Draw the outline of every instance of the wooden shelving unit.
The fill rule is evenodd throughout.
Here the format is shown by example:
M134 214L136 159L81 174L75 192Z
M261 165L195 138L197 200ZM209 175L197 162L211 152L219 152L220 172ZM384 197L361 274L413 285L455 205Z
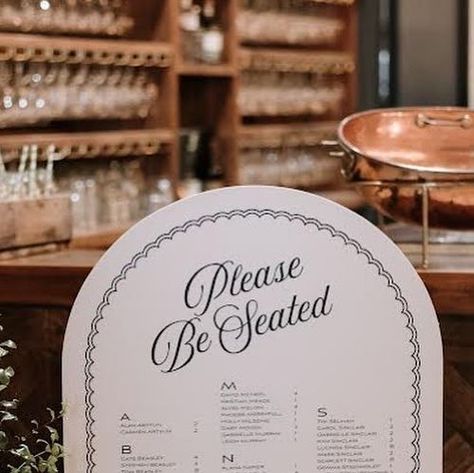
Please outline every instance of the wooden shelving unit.
M182 64L178 70L178 74L182 76L199 77L230 77L228 78L234 77L238 74L234 66L223 64L225 65L217 65L189 64Z
M0 146L7 159L16 159L7 152L24 144L38 144L41 152L54 143L60 155L74 163L82 159L120 158L127 156L147 156L151 159L160 158L162 171L170 178L176 191L179 187L180 171L179 141L180 129L197 127L209 130L214 138L214 149L223 171L223 185L239 184L239 152L247 146L270 146L293 140L303 145L316 145L320 139L333 136L336 121L356 108L356 81L357 7L354 0L311 0L344 22L344 35L336 48L261 47L240 44L237 27L237 19L242 7L240 0L217 0L218 15L225 31L224 64L208 65L185 62L181 54L182 38L179 23L179 2L175 0L131 0L129 4L130 15L134 18L135 24L127 39L102 39L10 33L0 33L0 61L15 63L87 64L111 67L144 68L154 77L159 88L159 94L150 116L142 120L108 120L51 122L40 126L24 126L16 129L0 128ZM249 68L257 70L293 71L323 75L337 76L346 89L343 106L335 113L319 117L293 117L289 120L249 120L240 113L238 105L242 73ZM105 236L112 240L118 235L113 229L107 228L103 235L90 235L80 241L87 247L91 241L100 241L103 247Z
M138 156L156 156L162 150L166 152L165 148L173 146L175 139L175 132L171 129L164 129L108 131L84 133L85 132L69 133L39 133L6 135L0 136L0 148L3 152L4 162L8 163L18 158L9 152L17 151L22 145L37 145L39 149L39 160L45 160L45 151L53 142L57 152L63 159L70 160L105 158L116 158Z

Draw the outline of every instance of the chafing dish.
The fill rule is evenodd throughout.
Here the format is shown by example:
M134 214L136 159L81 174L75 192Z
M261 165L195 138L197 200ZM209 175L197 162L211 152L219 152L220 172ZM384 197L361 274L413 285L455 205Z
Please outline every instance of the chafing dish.
M474 111L462 108L446 107L423 107L373 110L351 115L339 125L337 141L325 144L336 147L331 154L342 157L344 176L355 185L367 201L383 214L395 220L411 223L422 224L424 229L425 265L427 264L428 227L461 230L474 230Z

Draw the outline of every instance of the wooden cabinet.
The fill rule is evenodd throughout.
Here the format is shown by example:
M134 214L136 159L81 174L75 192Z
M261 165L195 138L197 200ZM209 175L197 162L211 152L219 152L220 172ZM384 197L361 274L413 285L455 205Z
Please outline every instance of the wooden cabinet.
M74 167L79 160L95 160L136 156L149 158L159 173L169 177L178 196L180 177L179 135L182 128L201 128L209 131L218 166L222 171L222 185L235 185L245 183L241 171L245 166L241 158L246 149L270 146L300 147L308 145L308 137L331 136L338 120L356 108L356 80L357 8L355 0L321 0L308 2L316 5L321 15L340 22L341 30L336 41L314 46L295 43L290 45L254 44L241 36L246 27L242 19L249 5L241 0L217 0L218 17L225 34L224 63L215 65L186 62L182 56L183 38L179 20L180 9L178 0L134 0L128 2L128 13L135 23L125 38L101 38L6 32L0 34L0 60L14 69L33 68L40 64L60 75L63 67L71 67L75 75L109 68L146 75L157 87L158 92L148 114L141 117L101 116L100 105L96 117L81 116L80 96L73 98L72 116L50 116L36 123L25 121L15 126L1 121L5 114L0 114L0 147L7 161L16 160L19 153L9 152L27 144L38 144L43 158L47 147L54 143L60 156L70 162L62 165ZM343 98L339 105L326 113L297 113L290 116L271 116L247 115L238 104L242 102L245 75L249 70L279 74L294 72L338 83L342 88ZM106 227L76 240L75 246L89 246L98 241L106 246L124 230L122 226L116 228Z

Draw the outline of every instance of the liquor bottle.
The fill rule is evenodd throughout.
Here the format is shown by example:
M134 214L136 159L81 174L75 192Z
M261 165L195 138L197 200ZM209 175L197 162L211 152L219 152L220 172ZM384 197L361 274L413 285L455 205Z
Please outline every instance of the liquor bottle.
M180 7L180 24L182 35L182 52L184 60L189 61L198 61L200 56L201 44L201 6L193 4L193 0L181 0Z
M187 31L192 31L197 32L200 28L200 14L201 10L199 6L194 4L192 0L181 0L180 5L180 25L182 30Z
M201 38L201 58L202 62L210 64L217 64L222 62L224 47L224 33L222 28L217 21L215 0L204 0L201 18L202 31Z

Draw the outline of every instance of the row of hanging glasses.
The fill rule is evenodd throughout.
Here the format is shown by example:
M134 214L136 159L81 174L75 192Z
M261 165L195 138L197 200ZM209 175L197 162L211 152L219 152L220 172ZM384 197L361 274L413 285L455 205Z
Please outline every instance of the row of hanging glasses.
M127 13L127 0L3 0L0 5L0 29L6 31L82 35L105 36L123 36L134 26L134 21Z
M37 199L47 197L53 195L57 189L54 177L54 163L57 158L54 146L51 146L47 149L46 164L41 166L38 164L39 154L38 146L34 145L26 145L17 151L13 151L16 165L7 167L4 157L4 153L0 150L0 201L8 201L26 199Z
M242 75L242 85L238 98L239 108L242 115L247 116L291 116L306 115L319 116L333 113L339 110L345 95L345 87L340 83L327 80L321 76L316 74L286 73L271 71L267 72L255 71L245 71Z
M245 44L262 45L266 44L292 46L316 46L333 44L338 42L344 29L344 24L340 19L320 17L311 15L284 13L269 10L260 12L246 10L239 13L237 25L240 41Z
M85 164L81 167L79 164L73 168L69 167L62 173L57 185L62 191L70 193L73 206L73 230L76 235L93 232L101 228L115 228L131 224L172 202L174 197L171 181L164 177L151 177L146 174L139 159L129 161L96 162L93 166Z
M158 95L158 87L146 69L140 68L96 65L79 65L27 62L0 62L0 128L30 125L57 120L96 119L118 119L147 118Z
M315 188L340 182L340 164L337 160L330 158L317 147L305 146L287 147L283 145L278 148L255 148L243 150L240 156L240 182L244 185L273 185L297 188Z
M321 6L325 4L333 4L348 5L354 3L354 0L241 0L241 8L249 10L254 10L260 12L265 12L269 10L287 12L297 12L305 15L310 14L317 15L322 12Z

